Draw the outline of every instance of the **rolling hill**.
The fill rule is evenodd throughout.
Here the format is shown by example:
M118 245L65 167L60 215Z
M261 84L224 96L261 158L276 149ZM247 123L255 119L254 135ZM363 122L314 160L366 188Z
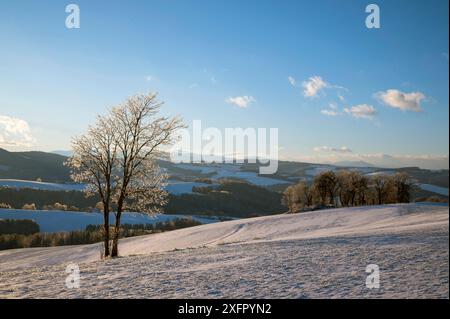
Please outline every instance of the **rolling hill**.
M5 179L13 179L34 180L41 179L47 182L70 182L70 172L68 168L63 165L67 157L60 155L51 153L31 151L29 152L10 152L0 148L0 178Z
M259 164L246 163L240 164L191 164L187 163L176 164L166 160L160 160L159 165L166 170L173 180L189 182L193 182L200 178L209 178L214 179L227 178L244 180L253 184L266 187L285 184L302 180L310 180L320 171L328 170L351 169L358 170L367 174L379 172L386 173L394 173L400 171L406 172L419 183L434 185L449 188L449 170L431 170L414 167L409 167L393 169L369 166L361 167L361 163L349 162L336 165L328 164L316 164L287 161L279 161L277 174L269 175L258 175ZM67 157L59 154L33 151L27 152L10 152L0 148L0 179L14 179L34 181L38 178L45 182L70 183L70 170L63 165Z
M178 164L162 159L157 163L170 175L167 187L171 198L165 209L170 214L204 214L246 217L279 213L283 211L280 193L288 186L299 181L311 182L318 173L329 170L338 171L344 169L356 170L366 175L393 174L400 171L408 173L417 184L412 190L411 200L423 200L431 196L437 196L443 200L448 199L449 170L434 171L412 167L397 169L370 167L358 167L360 163L346 163L354 166L344 167L328 164L316 164L296 162L280 161L277 172L272 175L259 175L259 164L249 163L235 164L211 163L186 163ZM69 169L63 165L66 156L42 152L9 152L0 148L0 202L8 204L15 208L20 208L25 204L33 202L40 207L60 202L85 210L96 205L96 200L85 201L76 191L85 188L81 185L71 184Z
M370 207L345 208L291 215L279 215L232 221L199 226L163 233L130 238L121 240L120 249L121 258L99 262L100 244L45 248L19 249L0 252L0 298L42 297L47 298L209 298L213 297L228 298L359 298L448 298L448 235L449 211L447 205L413 204L400 204ZM70 263L78 263L81 274L80 289L69 289L65 287L66 267ZM367 289L365 283L367 274L365 270L368 264L377 264L381 273L380 289Z

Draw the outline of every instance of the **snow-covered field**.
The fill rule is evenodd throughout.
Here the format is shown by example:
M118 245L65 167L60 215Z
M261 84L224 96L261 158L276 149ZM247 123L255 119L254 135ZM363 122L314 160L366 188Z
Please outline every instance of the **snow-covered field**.
M7 179L0 179L0 187L17 188L27 188L43 190L56 191L80 191L84 190L84 185L80 184L72 183L65 183L67 184L60 183L56 183L40 182L27 180Z
M175 195L185 194L189 194L193 193L192 191L193 187L209 187L213 186L211 184L196 182L171 181L169 181L165 189L168 192Z
M180 164L176 164L180 168L197 171L203 174L214 174L210 177L215 179L230 178L240 179L259 186L267 186L281 184L288 184L290 183L284 180L261 176L254 172L241 171L241 165L229 164L204 164L200 165Z
M440 187L435 185L427 184L418 184L419 187L424 190L436 193L441 195L448 196L449 194L449 190L448 188Z
M19 189L26 188L41 190L54 191L84 191L85 186L81 184L71 183L57 183L39 182L26 180L4 179L0 179L0 187L13 188ZM167 184L166 189L169 193L176 195L185 194L192 194L192 187L209 187L214 185L205 183L195 182L188 182L173 180L168 180ZM274 182L270 179L268 179L267 184L275 183L276 184L283 183L283 181ZM250 173L250 175L254 174L255 173ZM250 179L251 181L252 175Z
M198 297L245 298L332 298L336 297L353 298L391 297L400 298L449 298L449 245L448 241L449 211L448 206L427 204L402 204L395 205L327 210L293 215L277 215L205 225L169 232L125 239L121 241L120 252L123 257L99 262L100 244L78 246L11 250L0 252L0 298L42 297L57 298L65 297L82 298L194 298ZM80 265L81 279L79 290L65 287L66 265L74 262ZM368 289L365 284L367 274L365 270L368 264L377 264L380 269L380 289Z
M15 188L28 188L41 190L56 191L83 191L85 187L83 184L69 183L53 183L32 181L28 180L6 179L0 179L0 187ZM175 194L192 193L192 187L197 186L197 187L208 186L212 186L205 183L187 182L175 181L169 180L166 188L169 193Z
M336 171L337 168L332 166L312 165L311 165L309 169L305 170L305 174L310 177L313 177L318 175L321 173L328 171Z
M389 175L387 176L395 174L395 171L377 171L375 172L365 174L366 176L370 176L374 177L372 176L383 175Z

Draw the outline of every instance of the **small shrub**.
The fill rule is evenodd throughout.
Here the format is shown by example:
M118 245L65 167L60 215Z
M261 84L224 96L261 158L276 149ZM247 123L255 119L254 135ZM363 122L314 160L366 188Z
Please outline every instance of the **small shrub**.
M22 207L23 210L36 210L36 205L33 203L29 204L24 204Z
M11 205L10 205L6 203L0 203L0 208L7 209L11 209L12 208Z

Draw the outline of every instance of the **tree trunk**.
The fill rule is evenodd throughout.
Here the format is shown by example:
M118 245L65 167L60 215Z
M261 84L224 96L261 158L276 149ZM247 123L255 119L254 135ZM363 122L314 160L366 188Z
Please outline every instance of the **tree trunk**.
M114 233L112 245L111 257L113 257L113 258L118 256L118 245L119 235L117 230L115 230Z
M109 244L110 235L109 218L109 211L105 211L107 212L104 212L104 258L105 258L109 257L110 253Z
M111 257L117 257L118 255L118 246L120 230L120 222L121 214L119 213L117 213L114 231L113 238L112 249L111 253Z

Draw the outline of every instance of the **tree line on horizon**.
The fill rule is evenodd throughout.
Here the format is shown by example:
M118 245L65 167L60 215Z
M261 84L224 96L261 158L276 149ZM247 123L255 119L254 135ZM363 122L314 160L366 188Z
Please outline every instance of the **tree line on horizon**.
M283 193L282 200L282 204L287 207L289 213L304 211L327 207L346 207L370 205L378 205L394 203L406 203L410 202L411 196L411 189L413 185L411 179L407 173L401 172L391 175L379 174L371 176L364 175L357 171L341 170L336 173L333 171L322 172L315 177L313 181L309 184L303 181L291 186L287 187Z
M104 237L104 232L103 225L89 225L83 230L60 232L54 232L48 233L44 232L40 232L40 226L34 221L25 219L21 220L14 220L10 219L0 220L0 250L23 248L42 247L91 244L102 242ZM119 234L119 238L126 238L163 232L201 225L201 223L191 218L178 218L173 220L154 223L156 224L121 224ZM111 224L110 228L115 228Z

